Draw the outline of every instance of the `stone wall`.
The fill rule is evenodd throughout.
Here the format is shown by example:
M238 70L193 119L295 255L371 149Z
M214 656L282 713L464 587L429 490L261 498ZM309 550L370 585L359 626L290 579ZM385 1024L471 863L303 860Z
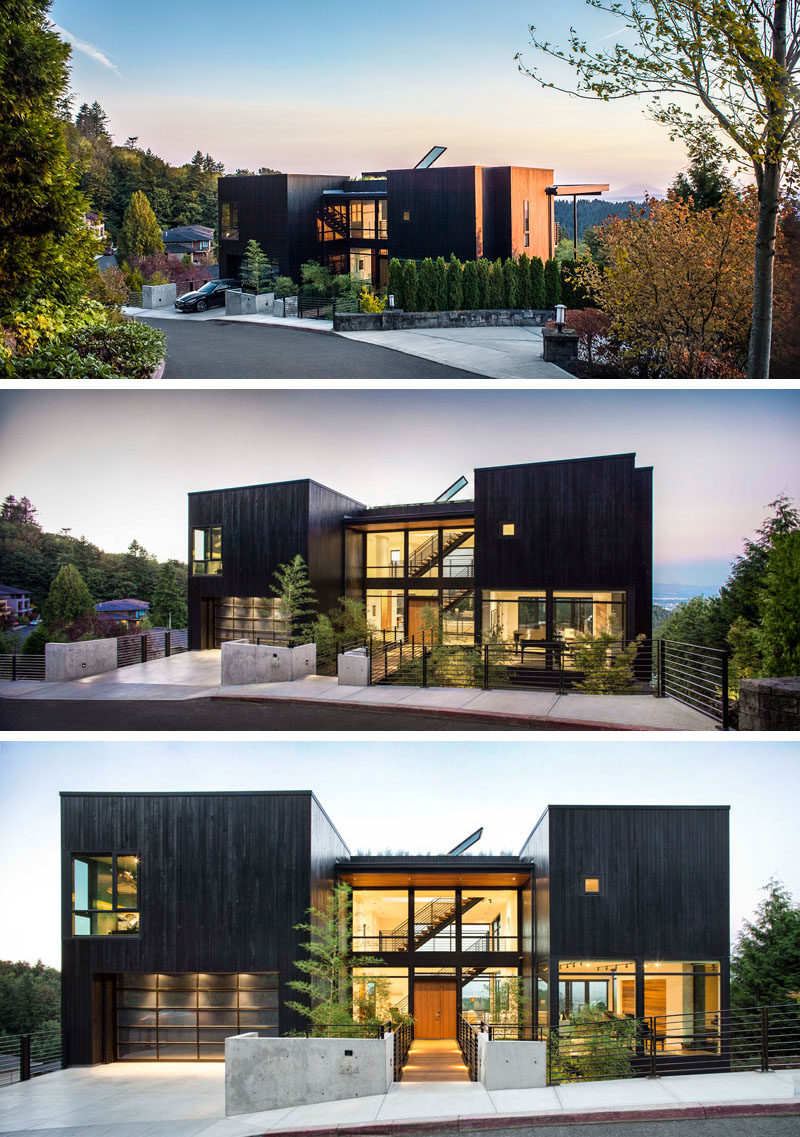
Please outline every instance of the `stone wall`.
M478 1037L478 1057L479 1079L487 1091L514 1089L540 1088L547 1086L547 1044L543 1042L512 1040L489 1040L487 1033L481 1032Z
M227 686L247 684L291 681L316 673L316 644L289 647L274 645L257 645L244 641L230 641L222 644L221 653L221 686Z
M110 638L70 643L46 643L45 648L45 681L65 682L117 669L117 638Z
M478 310L419 312L405 312L399 309L393 309L378 313L334 313L334 331L370 331L445 328L468 328L498 326L543 326L555 316L552 310Z
M740 681L738 730L800 731L800 677L784 677L747 680Z
M385 1038L369 1039L280 1037L268 1038L247 1034L225 1039L225 1114L230 1116L314 1103L386 1094L393 1081L394 1037L390 1032Z

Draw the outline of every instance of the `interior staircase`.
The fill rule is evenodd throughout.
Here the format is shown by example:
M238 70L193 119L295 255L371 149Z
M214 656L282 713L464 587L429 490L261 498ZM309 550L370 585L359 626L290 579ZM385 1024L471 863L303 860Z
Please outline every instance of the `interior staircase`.
M438 533L433 536L409 555L408 570L408 578L415 578L421 577L435 566L443 561L445 557L472 537L474 530L469 529L464 531L453 531L444 537L441 553L440 554ZM448 575L472 575L472 571L459 571L456 566Z
M456 902L454 898L437 898L416 909L413 936L414 950L418 948L454 922L456 915ZM386 935L387 942L395 944L402 941L409 942L409 924L407 919ZM462 914L481 902L482 897L462 898Z

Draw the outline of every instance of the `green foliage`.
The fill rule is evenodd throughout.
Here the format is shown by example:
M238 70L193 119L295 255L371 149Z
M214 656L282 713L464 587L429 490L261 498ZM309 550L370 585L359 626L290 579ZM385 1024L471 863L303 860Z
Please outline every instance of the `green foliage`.
M437 304L437 283L436 272L432 258L423 258L419 269L417 289L417 307L419 311L426 312L436 310Z
M447 269L447 287L448 309L452 311L463 310L463 268L455 254L451 254Z
M44 1030L57 1029L60 1025L61 999L61 977L58 971L43 964L40 959L35 965L20 961L0 960L0 1035L12 1035L29 1034Z
M120 378L145 379L150 377L166 354L166 338L161 330L125 319L76 328L40 345L31 353L10 361L11 373L17 377L78 379L91 378Z
M491 266L489 260L482 258L477 261L478 291L478 308L482 310L491 308Z
M771 879L763 889L766 895L756 912L754 921L746 921L735 943L731 958L731 1006L735 1008L774 1006L798 1001L800 994L800 907L793 905L791 896L781 881Z
M60 40L48 21L48 0L16 0L0 8L0 98L4 109L0 140L0 315L45 296L66 304L78 302L99 247L82 222L88 204L77 187L77 174L71 165L58 110L67 90L69 46Z
M531 307L535 310L546 310L546 300L545 280L544 273L544 265L542 259L538 257L531 258L530 269Z
M128 288L124 275L118 267L112 267L103 271L93 268L87 279L86 288L86 294L89 299L110 308L119 308L127 302Z
M633 668L640 644L646 637L642 634L625 646L621 646L618 638L609 633L601 633L595 636L583 636L577 642L577 648L573 656L576 668L584 673L583 681L575 684L576 689L587 693L602 694L625 694L635 691L635 680Z
M729 681L732 691L738 691L740 680L755 678L761 674L762 658L758 630L747 623L740 615L733 623L728 631L727 642L731 650L731 656L729 670Z
M241 264L241 278L243 291L256 294L269 291L273 280L272 264L257 240L251 239L247 244Z
M403 285L404 307L406 311L414 312L419 310L417 296L417 270L416 263L412 260L408 260L403 267Z
M763 655L763 673L768 676L800 676L800 528L776 537L768 556L761 600L762 617L759 640Z
M735 191L734 183L727 173L723 147L709 125L702 122L695 137L689 138L687 146L690 161L686 171L676 175L671 187L676 197L686 201L692 200L693 208L697 210L710 209L714 211L720 208L726 196Z
M275 582L270 591L279 598L282 617L286 624L290 638L300 642L309 642L313 634L313 626L317 604L316 596L310 582L307 565L299 553L290 562L279 565L273 574Z
M590 306L590 299L586 290L574 274L576 262L572 259L565 259L561 262L560 269L562 302L570 310L583 309Z
M518 307L517 298L517 287L518 273L516 264L511 258L507 258L503 266L504 292L505 306L510 309L515 309Z
M602 1008L588 1006L551 1032L548 1039L550 1076L551 1083L600 1080L611 1078L627 1078L633 1076L637 1025L635 1021L607 1016Z
M546 309L552 309L558 304L562 302L561 289L561 276L559 266L555 259L548 259L544 266L544 302L543 307Z
M182 629L188 627L188 612L187 593L188 587L186 566L175 560L169 560L160 566L153 591L150 612L150 619L154 627L168 627Z
M516 288L517 306L523 310L532 308L531 297L531 279L530 272L531 264L530 259L527 254L522 252L517 261L517 273Z
M395 307L399 309L405 309L403 285L403 266L398 258L391 258L389 262L388 271L388 285L387 290L388 294L394 295L394 299Z
M66 564L59 570L50 588L47 599L42 607L42 621L50 634L66 634L69 628L83 618L93 613L94 601L78 569L74 565Z
M278 275L275 279L272 289L276 298L282 298L298 294L298 288L292 278L284 275Z
M379 297L372 293L368 287L364 284L359 295L359 309L361 312L374 313L382 313L386 306L387 301L385 297Z
M479 287L478 264L474 261L467 261L464 267L463 282L463 304L465 309L470 310L475 310L479 308Z
M715 599L702 596L696 596L676 606L654 633L656 638L712 647L725 648L725 629L720 627L716 618L717 606Z
M132 196L129 204L124 214L118 240L119 255L124 260L130 262L133 257L145 257L164 252L164 245L159 225L150 203L145 193L137 190Z
M654 633L659 628L660 628L669 616L669 610L663 606L654 603L652 606L652 625Z
M436 306L437 310L442 311L448 310L448 272L446 263L444 257L440 256L435 262L436 276Z
M491 266L490 284L489 307L492 309L501 309L506 308L505 287L502 262L499 257Z

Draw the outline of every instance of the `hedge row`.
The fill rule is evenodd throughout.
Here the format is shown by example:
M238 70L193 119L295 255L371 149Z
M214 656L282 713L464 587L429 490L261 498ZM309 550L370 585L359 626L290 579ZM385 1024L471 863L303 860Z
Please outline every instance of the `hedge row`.
M524 253L516 259L489 261L483 258L462 263L452 254L448 264L442 256L435 260L427 257L418 264L412 260L402 262L396 258L389 261L388 293L394 295L395 307L408 311L442 311L488 309L522 309L547 310L562 302L571 308L587 307L588 300L580 287L574 285L571 277L572 261L564 261L561 266L553 259L530 258Z

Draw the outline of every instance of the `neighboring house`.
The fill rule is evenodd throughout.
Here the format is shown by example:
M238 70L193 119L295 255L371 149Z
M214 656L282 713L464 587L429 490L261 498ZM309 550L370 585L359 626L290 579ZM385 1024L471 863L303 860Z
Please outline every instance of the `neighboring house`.
M91 211L84 214L84 222L88 230L99 240L105 240L106 233L104 223L96 212Z
M522 998L522 1018L537 1030L569 1020L587 1008L612 1019L657 1017L659 1072L690 1072L721 1047L719 1013L729 1008L729 808L725 806L548 806L517 855L353 856L312 792L62 793L62 1030L66 1066L121 1060L223 1060L225 1037L244 1032L281 1036L304 1029L305 1020L287 1006L306 935L296 930L311 908L327 908L335 882L347 882L353 890L351 938L354 999L375 998L377 1015L386 1020L394 1009L414 1016L416 1038L455 1038L457 1019L497 1021ZM359 965L359 957L380 958L380 967Z
M146 617L150 607L149 602L128 598L95 604L95 611L99 620L122 622L131 629L137 628L142 620Z
M213 228L197 225L171 228L162 233L166 254L179 260L187 254L191 256L192 263L199 265L206 265L212 258L214 232Z
M554 186L552 170L506 166L420 167L390 170L352 180L344 176L292 174L228 176L218 179L221 276L239 276L242 257L249 239L256 239L266 254L278 262L281 273L299 281L301 264L312 259L327 264L335 273L351 273L378 288L387 285L389 259L412 260L455 254L460 260L509 258L523 253L548 259L556 246L553 198L560 195L596 195L608 189L608 185Z
M18 622L23 619L30 619L32 612L30 596L26 591L0 584L0 610L10 614L14 620Z
M634 453L478 469L474 470L474 499L370 507L307 479L189 494L189 648L212 649L231 639L268 639L269 632L280 632L278 606L272 592L274 569L299 554L304 558L323 613L344 596L365 602L368 621L378 629L420 638L425 609L434 608L445 643L548 641L606 632L627 640L651 635L652 577L652 468L637 468Z

